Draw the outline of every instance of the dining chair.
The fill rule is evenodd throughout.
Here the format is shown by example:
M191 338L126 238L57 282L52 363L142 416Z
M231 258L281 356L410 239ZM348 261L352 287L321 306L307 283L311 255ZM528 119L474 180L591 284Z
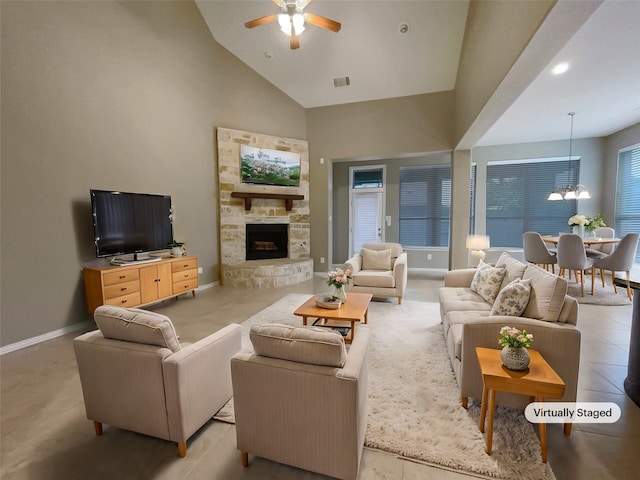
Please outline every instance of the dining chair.
M579 275L581 284L581 296L584 296L584 271L592 268L594 260L586 256L585 248L582 237L576 234L566 234L560 236L558 241L557 256L558 265L560 269L559 275L563 276L565 270L575 271L576 283ZM593 290L593 276L592 278L592 292Z
M626 272L627 289L627 293L630 300L632 299L632 292L630 286L630 271L633 265L640 235L639 233L629 233L624 235L613 252L609 255L603 258L594 260L592 270L592 280L596 269L599 269L602 280L603 288L605 284L604 275L604 270L611 270L611 277L614 290L617 294L617 289L615 283L615 272L622 271ZM592 295L594 292L594 286L592 282Z
M586 249L586 253L588 257L595 258L602 258L612 253L615 247L614 242L609 244L595 244ZM594 231L595 237L600 238L615 238L615 230L610 227L602 227Z
M555 254L548 249L541 235L537 232L524 232L522 236L525 260L530 263L543 266L548 271L550 266L552 273L555 273L555 266L558 262L556 254Z

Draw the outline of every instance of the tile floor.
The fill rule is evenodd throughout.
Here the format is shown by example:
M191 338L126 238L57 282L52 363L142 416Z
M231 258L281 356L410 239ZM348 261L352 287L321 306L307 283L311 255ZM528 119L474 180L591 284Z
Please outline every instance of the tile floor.
M211 421L189 440L187 458L179 459L175 444L105 426L103 437L95 438L92 423L86 419L72 345L76 332L0 357L1 388L0 405L0 478L5 479L110 479L114 478L220 480L249 479L320 479L325 477L253 457L248 469L241 469L240 457L235 447L235 431L232 425ZM637 463L640 441L640 409L623 392L629 346L631 306L608 307L581 305L579 327L582 332L582 356L578 396L580 401L615 401L622 409L622 419L614 424L575 424L571 436L565 437L559 424L548 427L549 461L558 480L589 479L637 479ZM288 293L314 293L327 289L320 276L294 287L250 290L217 286L199 292L196 298L189 296L157 305L153 309L171 317L183 341L195 341L231 322L240 322ZM359 479L422 480L438 479L451 480L471 477L397 458L393 455L365 449ZM443 271L411 271L406 300L437 302L437 287L442 285Z

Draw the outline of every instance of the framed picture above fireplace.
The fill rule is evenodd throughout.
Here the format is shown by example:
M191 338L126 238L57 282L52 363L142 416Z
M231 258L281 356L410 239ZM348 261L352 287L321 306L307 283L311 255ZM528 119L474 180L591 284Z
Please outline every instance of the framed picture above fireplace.
M284 186L291 186L295 187L299 186L300 176L300 154L295 152L282 151L245 145L240 145L240 157L242 177L242 183Z

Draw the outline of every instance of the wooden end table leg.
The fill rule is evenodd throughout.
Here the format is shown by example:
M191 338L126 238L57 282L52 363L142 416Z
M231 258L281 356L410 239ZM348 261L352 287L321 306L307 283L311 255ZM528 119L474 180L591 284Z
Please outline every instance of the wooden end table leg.
M491 455L492 449L492 444L493 426L495 410L495 390L489 390L488 395L489 404L488 406L489 412L487 428L487 440L486 438L487 449L486 447L487 454Z
M564 426L564 434L566 435L570 435L572 430L572 423L565 423Z
M543 463L547 463L547 453L546 430L546 423L542 422L538 424L539 428L540 442L542 454L542 459ZM544 401L542 397L536 397L536 401L541 403Z
M368 322L368 307L365 311L364 318L364 322L362 323L367 324Z
M480 413L479 426L480 432L484 433L487 407L487 395L488 391L486 387L483 384L483 388L481 404L481 409Z
M304 316L302 317L303 321L302 319L303 323L303 326L307 326L307 321L308 317L306 316Z

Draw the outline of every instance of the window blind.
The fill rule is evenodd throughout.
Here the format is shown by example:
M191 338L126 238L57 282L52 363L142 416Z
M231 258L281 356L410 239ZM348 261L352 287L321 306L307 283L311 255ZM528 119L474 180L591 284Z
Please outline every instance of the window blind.
M487 195L486 230L491 240L492 247L522 247L522 232L535 231L543 235L557 235L561 232L569 232L568 219L577 212L576 200L548 201L547 197L557 186L578 183L580 166L579 159L554 160L537 159L505 162L489 162L487 168Z
M400 216L399 220L400 242L403 246L424 247L447 247L449 243L449 234L451 195L451 165L429 165L423 166L400 167Z
M640 144L624 151L620 152L618 162L618 174L616 194L615 228L616 232L616 236L620 238L628 233L640 232ZM634 263L640 263L640 249L638 249Z

